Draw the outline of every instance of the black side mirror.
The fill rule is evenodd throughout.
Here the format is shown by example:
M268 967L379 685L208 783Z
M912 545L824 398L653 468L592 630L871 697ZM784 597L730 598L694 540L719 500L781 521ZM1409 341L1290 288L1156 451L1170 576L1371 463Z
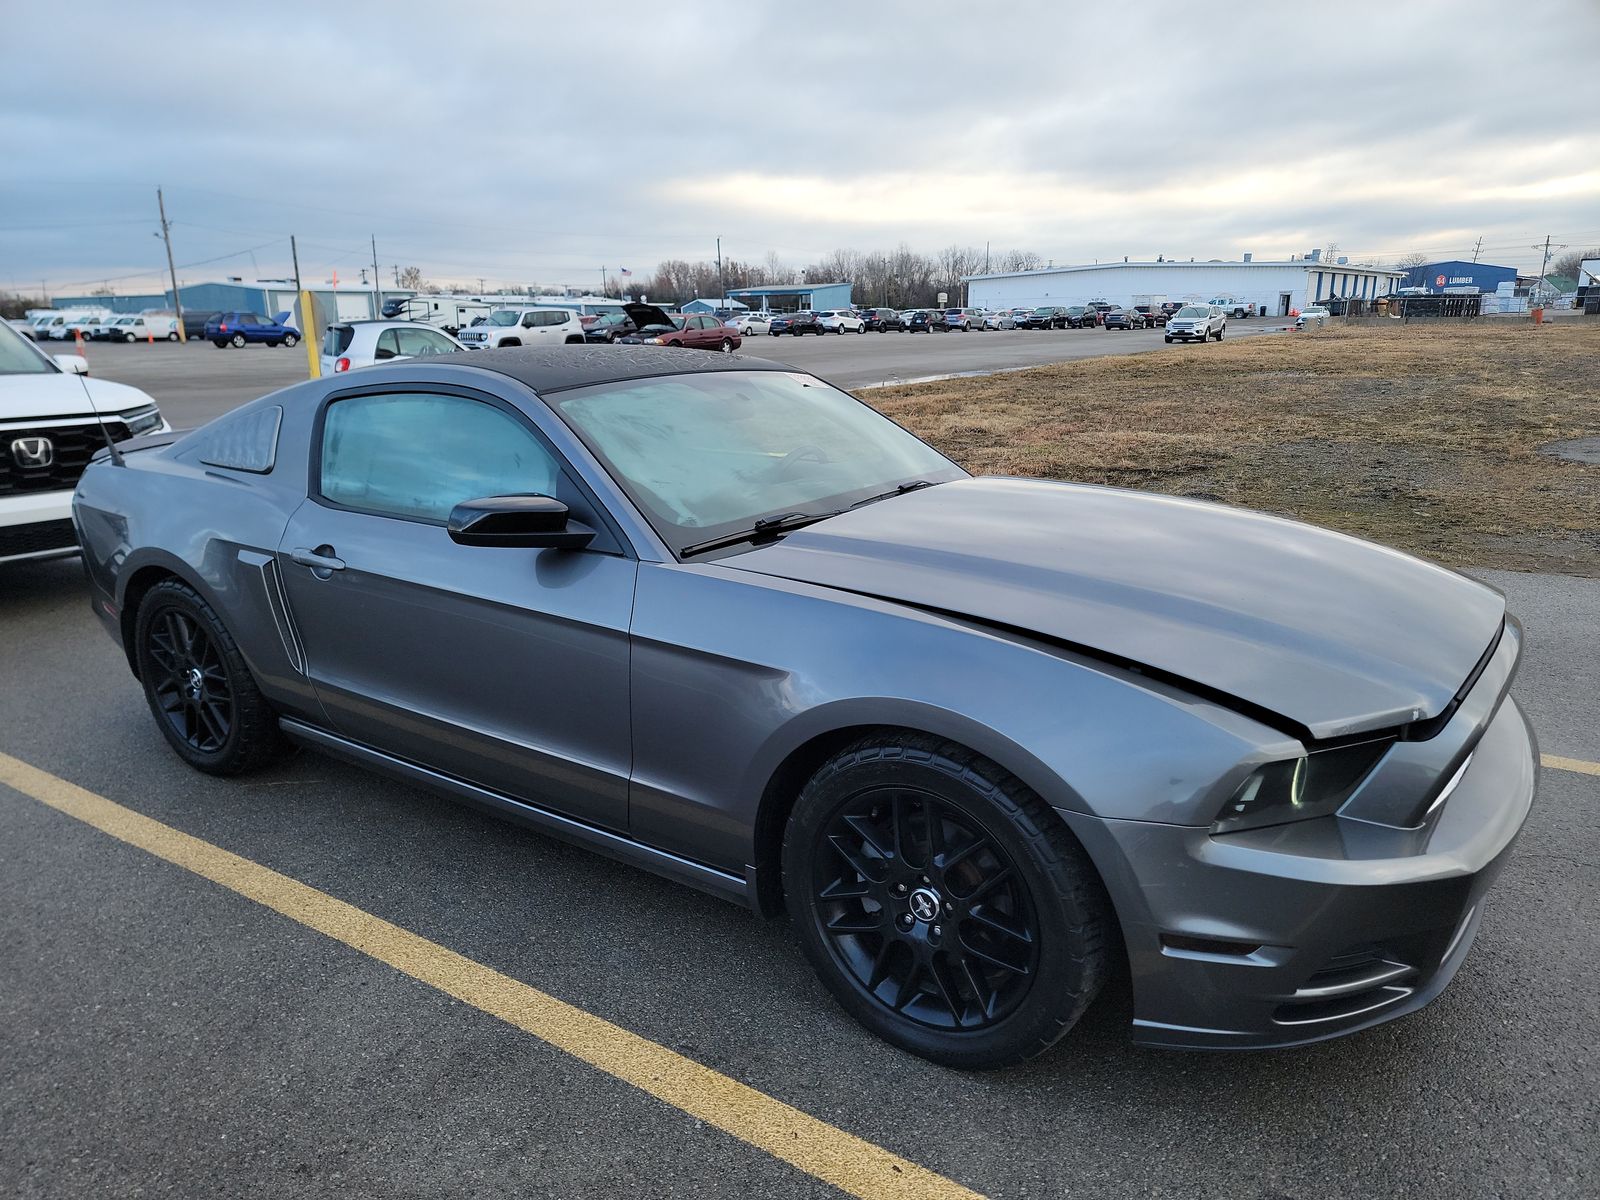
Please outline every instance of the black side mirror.
M569 517L568 507L557 499L539 494L524 494L487 497L466 501L454 507L449 516L447 528L452 540L461 545L535 548L582 549L595 538L595 531Z

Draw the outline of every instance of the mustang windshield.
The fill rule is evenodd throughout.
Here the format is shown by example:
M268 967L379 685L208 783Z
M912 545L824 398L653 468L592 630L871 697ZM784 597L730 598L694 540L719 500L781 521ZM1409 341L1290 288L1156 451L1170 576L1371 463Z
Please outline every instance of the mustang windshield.
M892 491L912 479L943 482L965 476L960 468L859 400L801 372L717 371L601 385L551 397L559 412L643 512L674 551L752 527L759 519L779 514L824 514Z

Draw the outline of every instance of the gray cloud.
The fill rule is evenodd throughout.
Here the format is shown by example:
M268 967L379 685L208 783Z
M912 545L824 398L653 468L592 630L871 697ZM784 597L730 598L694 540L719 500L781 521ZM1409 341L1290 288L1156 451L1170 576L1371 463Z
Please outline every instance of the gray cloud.
M152 286L164 261L154 230L154 186L166 187L180 261L233 256L184 270L185 277L286 269L288 232L299 235L307 274L354 276L375 233L382 263L416 264L439 278L596 283L600 266L647 269L662 257L708 257L719 234L728 254L757 260L771 250L798 264L838 246L1023 245L1057 261L1300 251L1334 240L1348 253L1462 252L1483 235L1486 259L1526 265L1536 234L1600 242L1600 86L1592 67L1600 8L1571 1L1520 7L1475 2L1263 7L1182 26L1162 9L1058 4L855 6L846 19L813 19L788 6L748 5L578 25L543 11L391 4L380 10L275 8L275 21L215 27L200 10L80 36L42 10L8 16L7 69L0 82L0 286L70 283L138 273Z

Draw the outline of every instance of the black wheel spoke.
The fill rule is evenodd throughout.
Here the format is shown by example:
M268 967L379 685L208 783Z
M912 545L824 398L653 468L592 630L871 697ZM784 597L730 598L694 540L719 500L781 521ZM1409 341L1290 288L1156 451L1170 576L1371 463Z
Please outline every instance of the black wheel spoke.
M838 855L858 874L866 879L875 879L874 870L867 857L857 848L851 845L848 840L835 836L828 840Z
M925 971L924 965L919 960L913 960L912 966L903 979L892 1007L898 1011L903 1011L907 1005L921 993L920 985Z
M968 918L988 932L1026 944L1031 944L1033 939L1028 931L1015 929L996 920L985 912L975 908L968 910Z
M818 894L821 899L838 900L858 898L870 895L873 890L872 882L861 878L847 879L841 876L825 886Z
M960 998L959 987L952 986L952 981L946 979L947 969L936 956L929 966L927 973L934 983L940 997L948 1007L956 1027L962 1026L967 1005Z
M1019 963L976 945L969 941L963 940L963 948L966 953L1002 970L1013 974L1024 975L1030 972L1027 964Z
M833 934L876 932L883 926L884 914L863 912L844 913L830 921L827 926L828 931Z

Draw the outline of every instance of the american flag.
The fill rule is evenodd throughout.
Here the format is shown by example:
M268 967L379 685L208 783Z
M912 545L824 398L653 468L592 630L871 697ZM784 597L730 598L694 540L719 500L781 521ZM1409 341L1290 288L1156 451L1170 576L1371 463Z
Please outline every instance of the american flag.
M626 277L631 277L632 273L630 269L624 268L620 268L620 272L621 276Z

